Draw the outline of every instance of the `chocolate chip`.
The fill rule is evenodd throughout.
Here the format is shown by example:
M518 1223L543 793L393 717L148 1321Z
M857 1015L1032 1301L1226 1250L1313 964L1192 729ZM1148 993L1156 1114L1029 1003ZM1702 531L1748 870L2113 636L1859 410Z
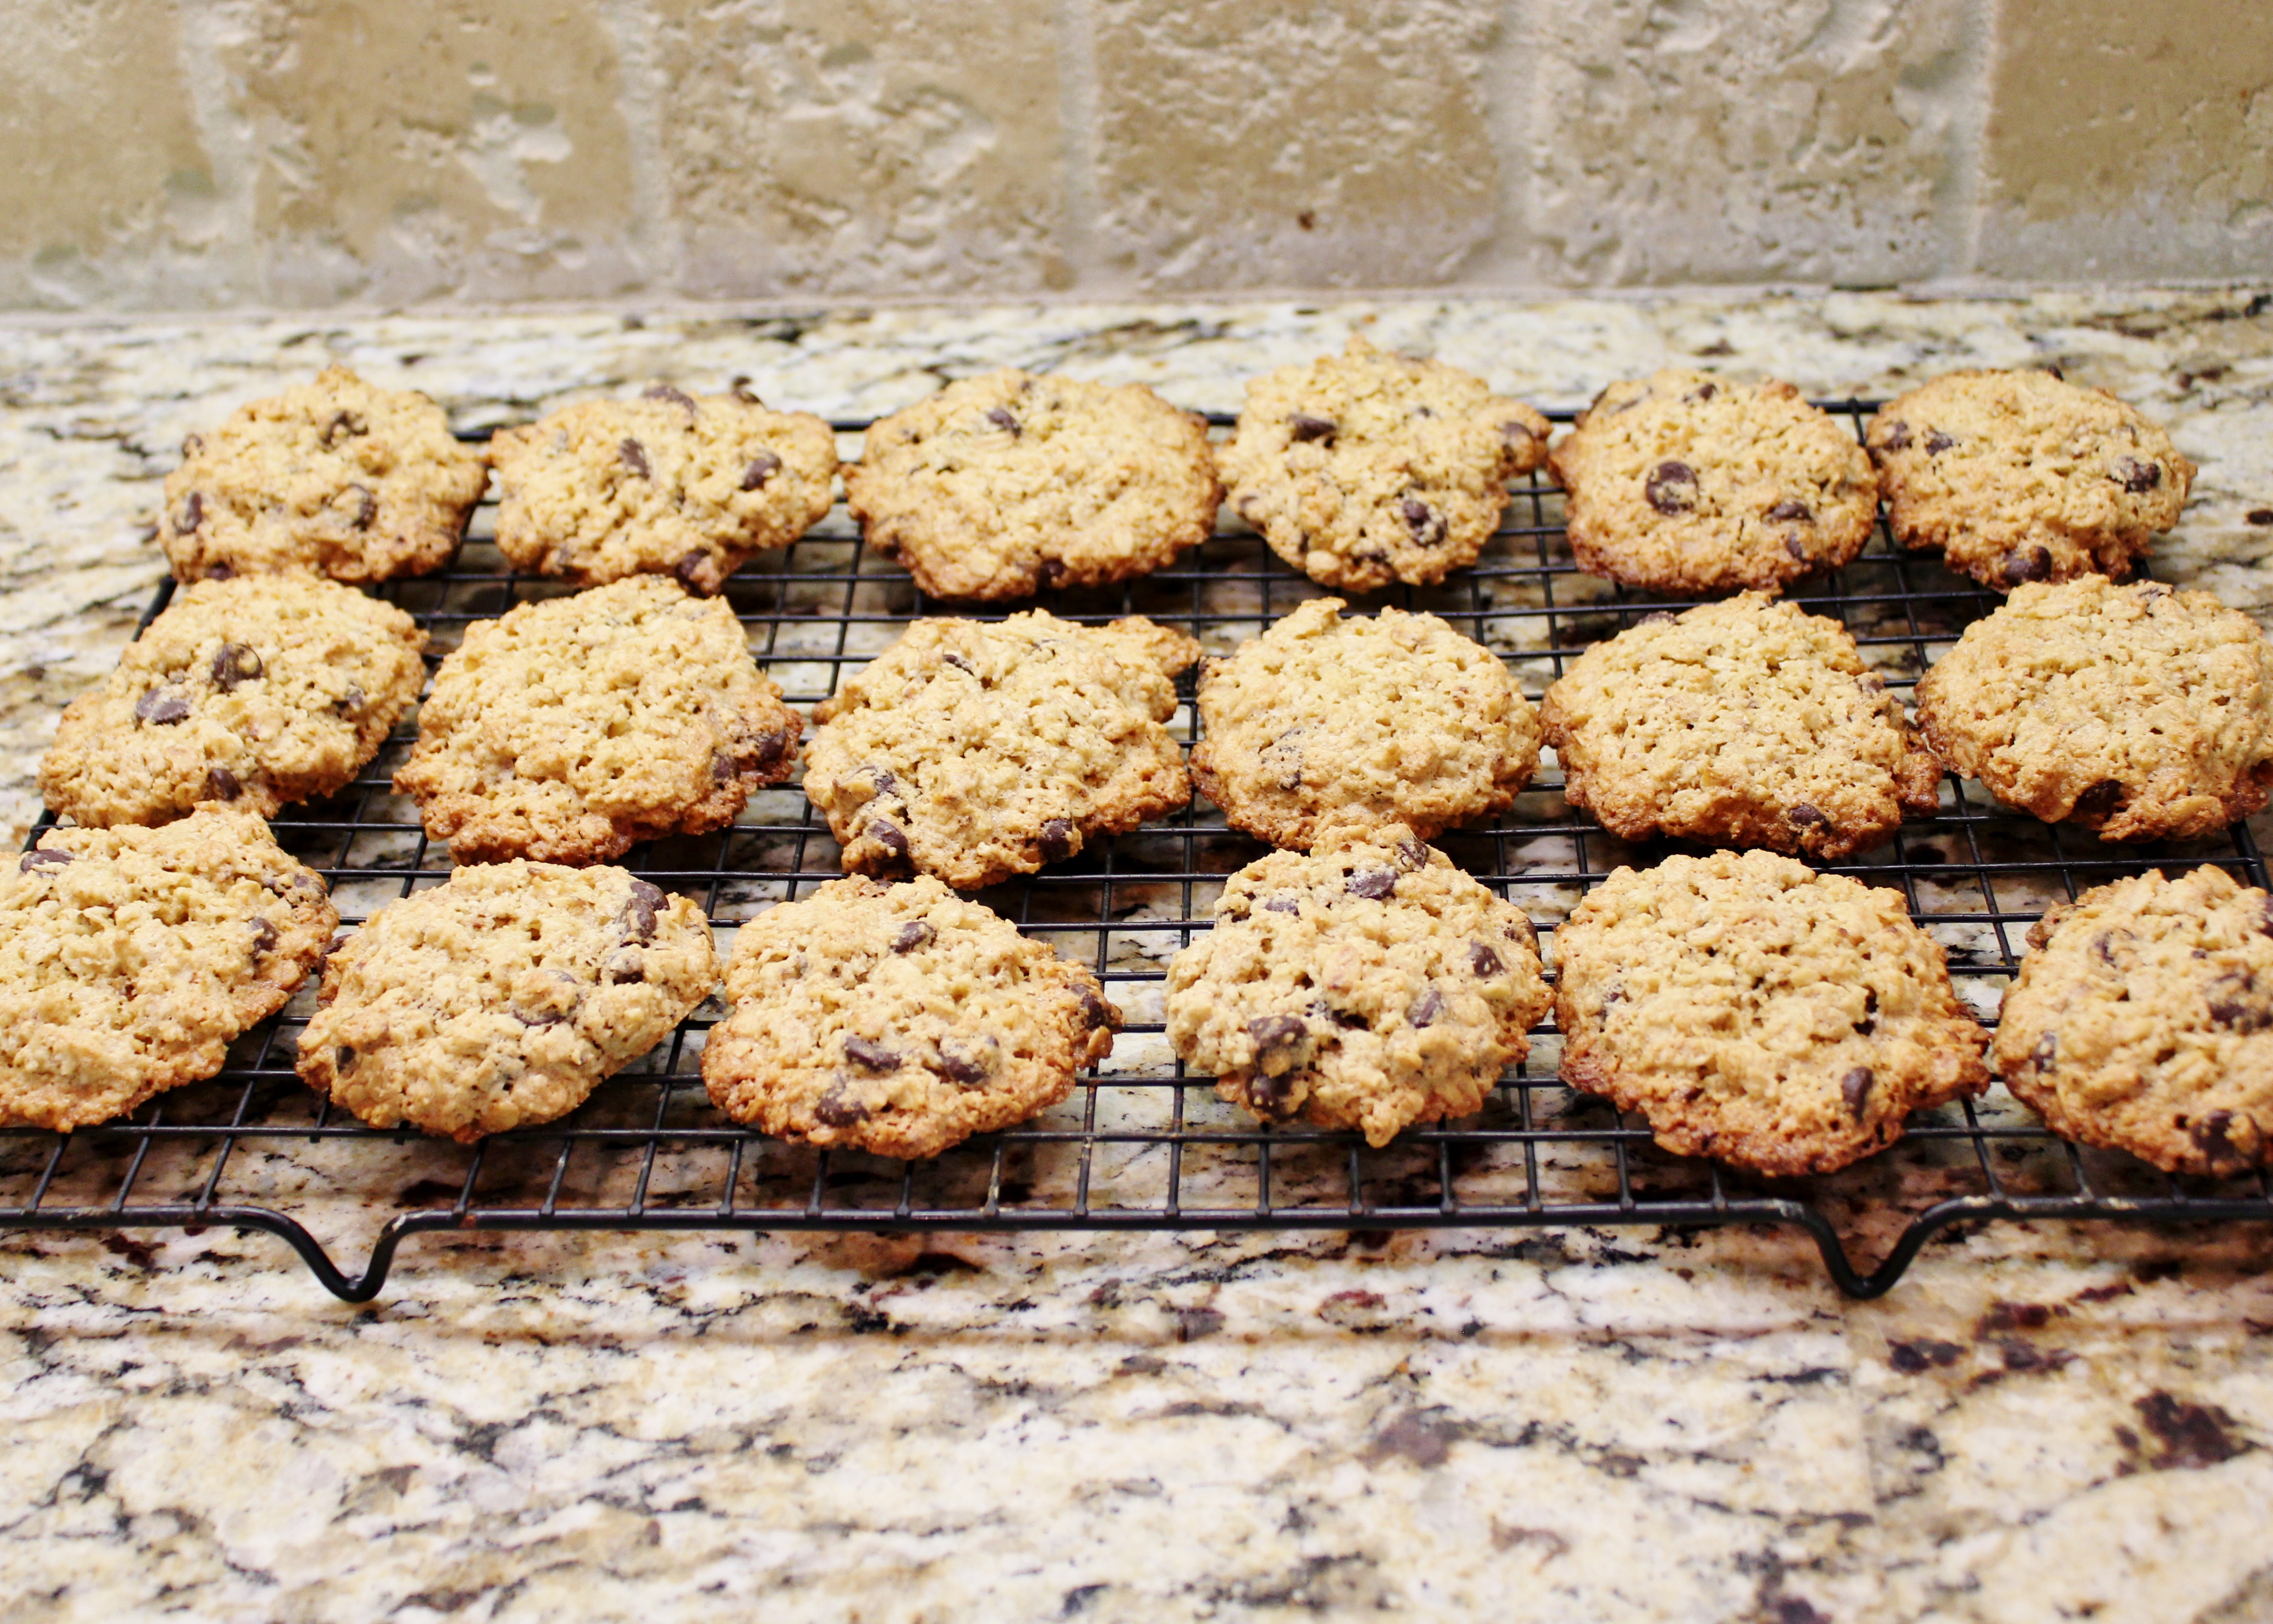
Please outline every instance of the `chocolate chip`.
M34 872L43 870L58 868L75 860L74 854L59 849L41 849L24 854L19 859L19 872Z
M756 490L764 485L783 466L781 459L770 452L760 451L751 460L746 467L740 488L744 491Z
M1049 819L1042 824L1039 836L1039 843L1045 860L1051 862L1062 861L1075 854L1078 843L1074 827L1069 820L1063 819Z
M236 572L227 561L215 561L207 566L203 578L209 580L227 580L234 578Z
M937 933L935 928L926 920L912 920L904 924L896 933L891 943L891 950L896 954L905 954L927 945L934 940Z
M360 712L366 703L366 695L358 684L350 684L347 691L334 705L343 715L351 715Z
M341 951L353 939L349 932L337 932L328 942L323 951L323 956L327 959Z
M950 651L941 655L944 662L968 674L977 675L975 666L966 658L959 654Z
M864 832L865 837L881 846L894 859L905 859L910 854L910 843L907 834L895 824L881 819L870 821Z
M1718 392L1717 386L1714 382L1707 381L1684 397L1689 402L1701 402L1712 399Z
M1910 427L1905 423L1898 420L1890 423L1881 438L1881 444L1884 448L1892 451L1906 450L1911 443Z
M1503 442L1512 448L1520 449L1534 441L1537 437L1528 424L1517 421L1509 421L1498 425Z
M966 1088L983 1083L992 1071L1000 1046L991 1037L975 1041L942 1040L934 1068L941 1076Z
M1279 1014L1257 1017L1247 1022L1247 1031L1260 1051L1291 1048L1306 1041L1309 1034L1309 1025L1300 1016Z
M2161 483L2164 471L2158 463L2126 457L2118 460L2110 475L2129 493L2142 493L2154 489Z
M1789 821L1803 827L1814 826L1827 826L1829 820L1820 810L1807 803L1799 803L1788 809L1786 815Z
M844 1048L846 1057L857 1065L873 1071L888 1072L897 1069L902 1058L895 1051L879 1042L855 1034L845 1037Z
M651 941L656 931L658 913L665 905L664 893L649 882L634 879L632 882L622 920L629 939L641 943Z
M2273 895L2261 899L2259 905L2259 920L2257 928L2260 932L2273 938Z
M667 400L681 407L692 415L699 413L697 402L684 392L667 383L657 382L650 385L642 391L641 399Z
M327 448L333 447L341 439L357 437L368 432L367 423L359 415L345 410L335 412L321 432L321 443Z
M1930 430L1924 443L1924 450L1928 455L1936 455L1956 445L1959 442L1955 438L1947 435L1937 430Z
M2247 1124L2241 1134L2242 1139L2260 1140L2254 1120L2222 1108L2210 1112L2190 1128L2190 1137L2214 1172L2227 1173L2255 1163L2260 1157L2247 1145L2236 1141L2236 1123Z
M1491 947L1481 942L1472 942L1469 953L1469 960L1472 972L1479 977L1490 977L1504 974L1504 966L1497 953Z
M2027 549L2015 548L2004 554L1999 561L1999 573L2008 586L2045 580L2051 573L2052 559L2048 549L2040 545Z
M619 443L619 453L621 462L639 478L649 479L652 478L651 469L646 451L640 441L633 438L626 438Z
M1276 1076L1264 1074L1252 1077L1246 1083L1246 1096L1249 1110L1268 1120L1286 1120L1294 1116L1298 1108L1297 1081L1292 1073Z
M2248 511L2245 515L2245 521L2253 527L2273 527L2273 508L2258 508Z
M706 548L697 547L688 550L673 565L672 574L689 592L708 595L709 591L705 585L711 557Z
M623 947L611 953L604 962L602 971L604 984L612 985L641 983L644 979L644 956L635 948Z
M1866 1067L1856 1067L1846 1073L1842 1081L1842 1098L1850 1115L1859 1121L1863 1117L1865 1105L1875 1081L1872 1070Z
M1038 572L1040 587L1046 589L1054 589L1062 584L1070 573L1066 564L1059 558L1046 558L1040 561Z
M1613 1007L1625 1000L1621 980L1614 976L1602 993L1596 1016L1598 1025L1607 1028L1610 1010Z
M193 433L185 436L182 445L182 454L186 459L200 454L204 448L205 444L201 436Z
M1866 988L1864 1018L1857 1023L1856 1029L1859 1035L1866 1037L1872 1035L1876 1029L1875 1016L1879 1008L1879 999L1875 990Z
M1346 888L1352 894L1369 900L1384 900L1393 894L1397 878L1395 872L1388 869L1359 870L1349 875L1346 882Z
M375 521L378 513L378 505L375 495L367 488L358 484L348 486L347 490L356 494L359 499L356 516L352 522L353 528L359 531L368 531Z
M2056 1035L2047 1031L2032 1048L2030 1058L2033 1066L2039 1074L2049 1072L2056 1062L2058 1045Z
M1698 483L1695 471L1684 463L1676 460L1666 460L1658 464L1645 481L1645 495L1651 505L1662 514L1671 516L1689 511L1695 505Z
M223 643L211 662L212 678L215 685L225 692L233 691L240 683L260 677L264 673L264 665L257 651L243 643Z
M1408 1025L1416 1028L1427 1028L1443 1013L1444 1000L1434 987L1423 991L1412 1003L1407 1009L1406 1018Z
M242 793L242 787L239 780L229 769L217 766L208 769L205 782L206 798L220 800L234 800Z
M1293 914L1300 914L1300 902L1294 897L1280 895L1266 899L1261 904L1263 910ZM2273 934L2273 926L2269 926L2268 934Z
M2273 1028L2273 1008L2257 989L2253 973L2246 970L2217 977L2205 992L2210 1018L2217 1025L2246 1035Z
M1788 555L1797 562L1805 562L1809 556L1807 550L1803 542L1796 535L1786 536L1783 545Z
M814 1107L815 1119L822 1125L834 1127L851 1126L866 1119L869 1114L867 1108L840 1082L832 1085L822 1096Z
M1787 498L1777 503L1767 511L1764 518L1772 521L1801 521L1812 520L1813 516L1811 509L1804 503L1793 498Z
M895 775L882 767L871 764L858 769L870 778L876 797L896 797L898 786Z
M1536 929L1526 917L1520 917L1504 928L1503 934L1509 940L1522 943L1536 952L1538 946L1538 934Z
M137 719L153 725L173 725L185 721L191 714L191 707L185 698L161 690L152 690L142 696L135 705L133 714Z
M351 1067L356 1059L356 1051L351 1046L341 1045L336 1049L334 1059L335 1070L342 1073Z
M1298 412L1291 415L1287 419L1292 440L1297 443L1322 440L1331 442L1337 435L1338 426L1333 420Z
M181 534L195 533L201 526L204 512L204 504L201 493L194 490L188 494L184 507L182 519L178 528Z
M985 414L986 420L996 427L1009 433L1015 438L1022 434L1022 426L1015 415L1005 407L996 406L988 408Z
M1426 504L1408 496L1400 501L1399 511L1416 543L1422 546L1436 546L1445 541L1448 532L1448 523Z
M2111 779L2097 782L2079 794L2073 805L2071 816L2081 820L2103 821L2115 814L2123 799L2125 791L2121 782Z
M564 1023L568 1018L565 1012L548 1012L537 1014L526 1014L518 1010L510 1011L516 1022L527 1029L541 1029Z
M1080 1011L1084 1022L1091 1029L1109 1029L1113 1027L1117 1018L1117 1011L1089 988L1084 988L1080 995Z
M1399 842L1396 850L1400 865L1408 872L1420 870L1427 866L1429 849L1416 840Z

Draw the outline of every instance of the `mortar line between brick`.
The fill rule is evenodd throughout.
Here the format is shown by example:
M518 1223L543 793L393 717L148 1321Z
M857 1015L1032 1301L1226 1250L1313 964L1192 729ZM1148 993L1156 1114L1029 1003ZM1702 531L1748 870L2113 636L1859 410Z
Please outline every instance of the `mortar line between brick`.
M1097 118L1099 97L1094 30L1088 0L1057 0L1056 18L1061 133L1060 155L1062 190L1060 256L1066 266L1067 288L1088 297L1120 291L1103 263L1097 232Z
M1954 177L1944 236L1947 257L1940 278L1947 282L1978 278L1983 188L1983 158L1992 87L1999 0L1972 0L1965 12L1963 49L1969 87L1953 125L1951 161Z
M619 104L633 170L631 252L645 289L682 290L684 266L682 234L664 147L662 104L665 89L658 39L659 23L651 8L641 0L602 0L601 15L616 47L619 68Z

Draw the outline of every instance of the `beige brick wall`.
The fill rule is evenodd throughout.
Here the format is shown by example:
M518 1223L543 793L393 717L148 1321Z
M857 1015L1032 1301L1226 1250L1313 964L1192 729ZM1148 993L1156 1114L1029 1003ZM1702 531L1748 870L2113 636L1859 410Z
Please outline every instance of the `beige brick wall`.
M64 310L368 305L599 298L796 300L1404 288L1502 291L1722 283L1943 286L2273 278L2273 4L2212 0L7 0L0 78L0 309Z

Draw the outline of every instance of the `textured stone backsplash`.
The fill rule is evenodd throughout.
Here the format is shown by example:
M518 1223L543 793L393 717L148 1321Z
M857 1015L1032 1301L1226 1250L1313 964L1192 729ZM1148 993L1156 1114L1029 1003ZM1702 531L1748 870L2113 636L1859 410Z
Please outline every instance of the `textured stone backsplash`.
M0 309L187 309L608 298L920 298L1400 287L1498 291L1713 283L2016 286L2263 277L2273 264L2273 5L2209 0L13 0L0 69Z

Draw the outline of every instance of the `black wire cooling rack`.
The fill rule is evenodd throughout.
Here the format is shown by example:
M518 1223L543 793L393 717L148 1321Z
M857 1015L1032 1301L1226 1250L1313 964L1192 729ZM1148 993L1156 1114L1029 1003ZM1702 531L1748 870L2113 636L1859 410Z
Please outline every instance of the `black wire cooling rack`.
M442 1231L941 1231L1407 1229L1766 1224L1804 1228L1841 1291L1862 1298L1885 1292L1938 1231L1987 1219L2273 1220L2273 1190L2263 1173L2226 1181L2169 1178L2127 1156L2066 1145L2002 1092L1920 1115L1893 1149L1833 1177L1767 1181L1659 1151L1643 1124L1556 1081L1560 1040L1549 1029L1474 1119L1409 1131L1379 1150L1347 1134L1253 1123L1175 1061L1161 1032L1167 962L1205 923L1224 878L1264 850L1199 801L1175 818L1088 848L1074 861L979 894L1026 932L1096 969L1129 1019L1113 1052L1059 1108L919 1164L790 1145L739 1127L711 1110L699 1080L700 1037L722 1012L714 1001L566 1119L463 1147L364 1127L301 1085L291 1065L313 988L238 1043L218 1077L158 1096L130 1119L69 1134L0 1132L0 1228L113 1231L226 1225L281 1236L337 1297L373 1298L406 1239ZM1991 1022L2029 924L2051 904L2126 872L2211 862L2260 887L2267 871L2245 825L2208 842L2127 848L2007 812L1953 778L1937 812L1836 871L1902 890L1916 920L1946 946L1960 994ZM1560 493L1537 479L1519 488L1479 563L1435 587L1401 587L1354 601L1432 611L1507 658L1534 700L1579 651L1665 603L1576 571L1562 529ZM758 656L801 709L819 701L920 614L969 611L927 602L904 572L869 555L841 507L806 538L733 576L725 589ZM760 794L731 829L635 848L625 865L703 904L726 952L739 922L841 874L829 830L793 784ZM415 735L415 716L347 791L278 819L279 841L329 881L346 925L449 872L390 780ZM1926 557L1902 553L1881 528L1864 558L1790 592L1807 610L1842 619L1891 685L1903 689L1996 599ZM1138 612L1187 629L1220 654L1322 589L1285 568L1251 533L1228 528L1171 569L1104 591L1044 594L1043 605L1083 621ZM1500 822L1442 836L1440 848L1531 916L1546 940L1583 894L1621 864L1649 864L1672 848L1624 842L1569 808L1548 772ZM429 629L437 662L475 621L564 587L505 570L484 506L449 572L382 589ZM318 1231L371 1247L360 1271L341 1269ZM1824 402L1861 432L1870 402ZM1188 681L1176 726L1196 728Z

